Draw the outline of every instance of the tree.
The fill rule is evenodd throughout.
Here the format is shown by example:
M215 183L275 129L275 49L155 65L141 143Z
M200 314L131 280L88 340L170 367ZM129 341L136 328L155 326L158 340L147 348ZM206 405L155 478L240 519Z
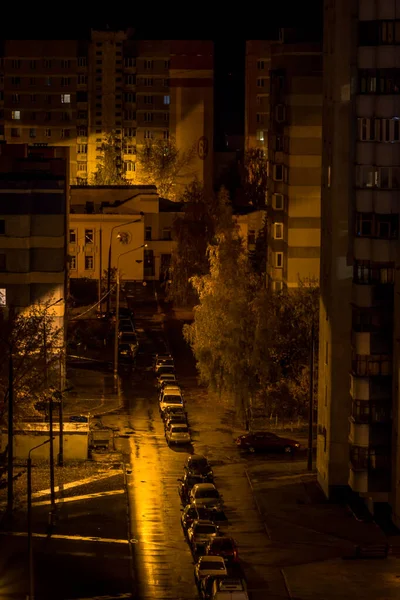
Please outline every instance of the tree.
M267 164L267 160L263 150L256 148L250 148L245 153L242 168L242 185L243 199L246 204L252 205L258 208L265 208L266 202L266 196L268 185Z
M195 152L194 146L187 150L182 150L178 149L174 138L166 139L146 140L145 144L137 150L138 166L138 181L143 184L154 184L157 188L158 194L162 197L175 201L179 201L182 191L183 179L190 177L190 166L193 160Z
M93 175L92 180L92 185L125 185L129 184L124 175L123 168L123 163L121 157L121 142L116 136L114 131L109 134L104 135L103 143L101 147L102 155L96 166L96 170Z
M0 342L2 349L0 360L0 418L4 417L8 410L9 374L9 359L12 352L14 378L13 379L14 413L15 418L37 415L36 404L49 398L49 390L59 389L60 379L60 362L63 357L63 342L62 329L56 325L55 314L51 307L52 301L43 304L31 306L28 312L11 314L7 320L2 312L0 316Z
M217 195L211 194L206 197L202 184L195 179L190 185L186 187L182 199L184 203L183 212L183 217L178 217L173 224L172 238L178 243L172 253L169 274L168 299L180 304L191 304L196 302L198 298L196 291L191 281L192 277L208 274L209 268L209 262L207 252L208 246L214 243L216 233L228 227L232 227L232 217L228 193L222 188Z
M249 251L249 258L254 272L261 276L265 277L267 265L267 249L268 251L267 235L268 231L267 226L267 218L265 214L262 226L258 232L255 242L255 247L253 251Z

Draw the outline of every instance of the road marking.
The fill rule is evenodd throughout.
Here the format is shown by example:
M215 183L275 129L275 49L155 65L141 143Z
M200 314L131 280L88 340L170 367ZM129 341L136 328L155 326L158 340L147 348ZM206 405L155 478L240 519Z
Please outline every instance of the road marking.
M56 504L63 503L72 502L82 500L86 500L96 498L109 496L114 495L125 494L124 488L119 490L114 490L95 493L77 496L68 497L55 499ZM41 501L32 503L33 506L43 506L51 504L51 500Z
M115 470L114 470L96 475L91 476L84 479L74 481L69 483L63 484L63 490L71 489L71 488L80 486L107 478L112 477L118 474L122 473L122 470ZM50 489L41 490L37 492L32 493L32 498L44 496L50 494L51 490ZM60 486L55 486L55 492L60 491Z
M96 542L102 543L113 544L127 545L131 542L125 539L104 538L98 537L93 537L73 536L69 535L53 534L49 535L40 533L32 533L32 537L43 538L48 538L71 541ZM0 531L0 535L5 536L23 537L27 537L27 532L14 532Z

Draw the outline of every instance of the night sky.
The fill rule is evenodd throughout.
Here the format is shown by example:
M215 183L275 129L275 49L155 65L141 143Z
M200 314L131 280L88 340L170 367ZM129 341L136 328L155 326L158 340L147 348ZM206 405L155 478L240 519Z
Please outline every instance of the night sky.
M113 16L111 7L106 12L96 5L95 17L91 19L81 14L87 5L70 3L63 5L66 10L58 12L53 4L50 10L53 18L41 18L36 11L30 15L24 14L22 20L8 9L9 15L4 14L0 24L0 37L16 39L60 39L88 38L91 28L127 29L133 27L138 38L147 39L212 39L215 45L215 149L220 150L224 148L225 134L244 134L244 80L245 40L250 39L276 39L280 27L300 26L322 31L323 0L307 0L301 4L283 0L268 1L241 6L240 15L233 4L204 4L192 11L188 2L183 8L176 4L154 5L150 12L131 4L118 3L118 17ZM47 12L43 5L43 16ZM249 10L243 14L244 6ZM127 17L120 19L121 13ZM220 12L215 13L217 6Z

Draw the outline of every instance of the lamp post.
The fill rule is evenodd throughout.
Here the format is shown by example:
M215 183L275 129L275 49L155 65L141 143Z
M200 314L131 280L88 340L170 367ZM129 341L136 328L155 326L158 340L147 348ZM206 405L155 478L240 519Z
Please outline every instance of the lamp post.
M146 243L118 255L117 264L117 275L116 273L117 281L116 309L115 328L114 351L114 379L116 383L118 374L118 345L119 323L119 314L120 292L120 285L119 262L120 258L123 256L136 251L142 248L148 247Z
M55 511L55 486L54 467L53 420L53 394L51 394L49 400L49 440L50 446L49 450L50 472L50 491L51 509L49 515L49 524L52 525L53 523ZM46 393L48 389L48 373L47 350L47 337L46 316L47 310L48 310L65 299L61 298L46 307L43 318L43 334L44 356L44 361Z
M29 575L29 600L34 600L34 580L33 557L32 530L32 475L31 471L32 469L31 452L48 443L52 440L46 439L45 441L29 450L27 462L27 513L28 545L28 557L29 565L28 563Z
M308 435L307 460L307 470L312 472L313 454L313 403L314 397L314 339L315 331L314 318L313 314L311 330L310 353L310 357L309 396Z
M139 222L140 222L145 213L140 212L140 218L136 218L136 219L120 223L111 228L108 255L108 261L107 284L107 312L110 313L110 300L111 278L111 269L112 249L113 231L118 228L121 227Z

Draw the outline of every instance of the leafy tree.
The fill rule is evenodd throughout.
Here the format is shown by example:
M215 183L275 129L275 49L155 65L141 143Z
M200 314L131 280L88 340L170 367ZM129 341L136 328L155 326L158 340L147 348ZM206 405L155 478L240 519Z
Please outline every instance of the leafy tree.
M258 208L265 208L265 202L268 184L267 167L267 160L263 150L256 148L250 148L245 153L242 168L242 187L243 199L246 204L252 205Z
M96 170L92 177L91 185L126 185L130 182L125 178L123 170L123 163L121 157L121 142L116 136L115 131L105 135L101 146L102 156L96 166Z
M265 277L267 264L267 219L265 215L264 221L262 226L258 232L255 242L255 249L249 252L249 258L254 272L261 276Z
M180 199L183 178L187 178L189 174L189 169L194 157L195 151L194 146L186 151L178 149L174 138L166 139L146 140L146 143L138 149L137 153L138 163L138 174L137 179L143 184L154 184L157 188L158 193L161 197L176 201Z
M5 318L4 314L0 313L0 343L2 347L0 358L0 418L4 417L8 410L9 374L9 361L11 352L13 363L13 374L14 412L15 418L38 414L34 405L49 398L49 390L59 389L60 377L60 363L63 353L63 342L62 331L55 322L55 314L51 307L52 301L39 305L31 305L29 312L12 314L11 309L9 318Z
M176 247L172 253L169 275L168 299L180 304L194 304L198 297L196 291L192 284L191 277L198 275L205 275L209 270L209 264L207 252L208 245L215 243L215 235L219 231L232 226L232 215L229 202L229 197L225 189L221 189L218 195L211 195L206 197L202 184L195 179L185 190L182 199L184 203L183 212L183 217L178 217L173 224L172 236L177 243Z

